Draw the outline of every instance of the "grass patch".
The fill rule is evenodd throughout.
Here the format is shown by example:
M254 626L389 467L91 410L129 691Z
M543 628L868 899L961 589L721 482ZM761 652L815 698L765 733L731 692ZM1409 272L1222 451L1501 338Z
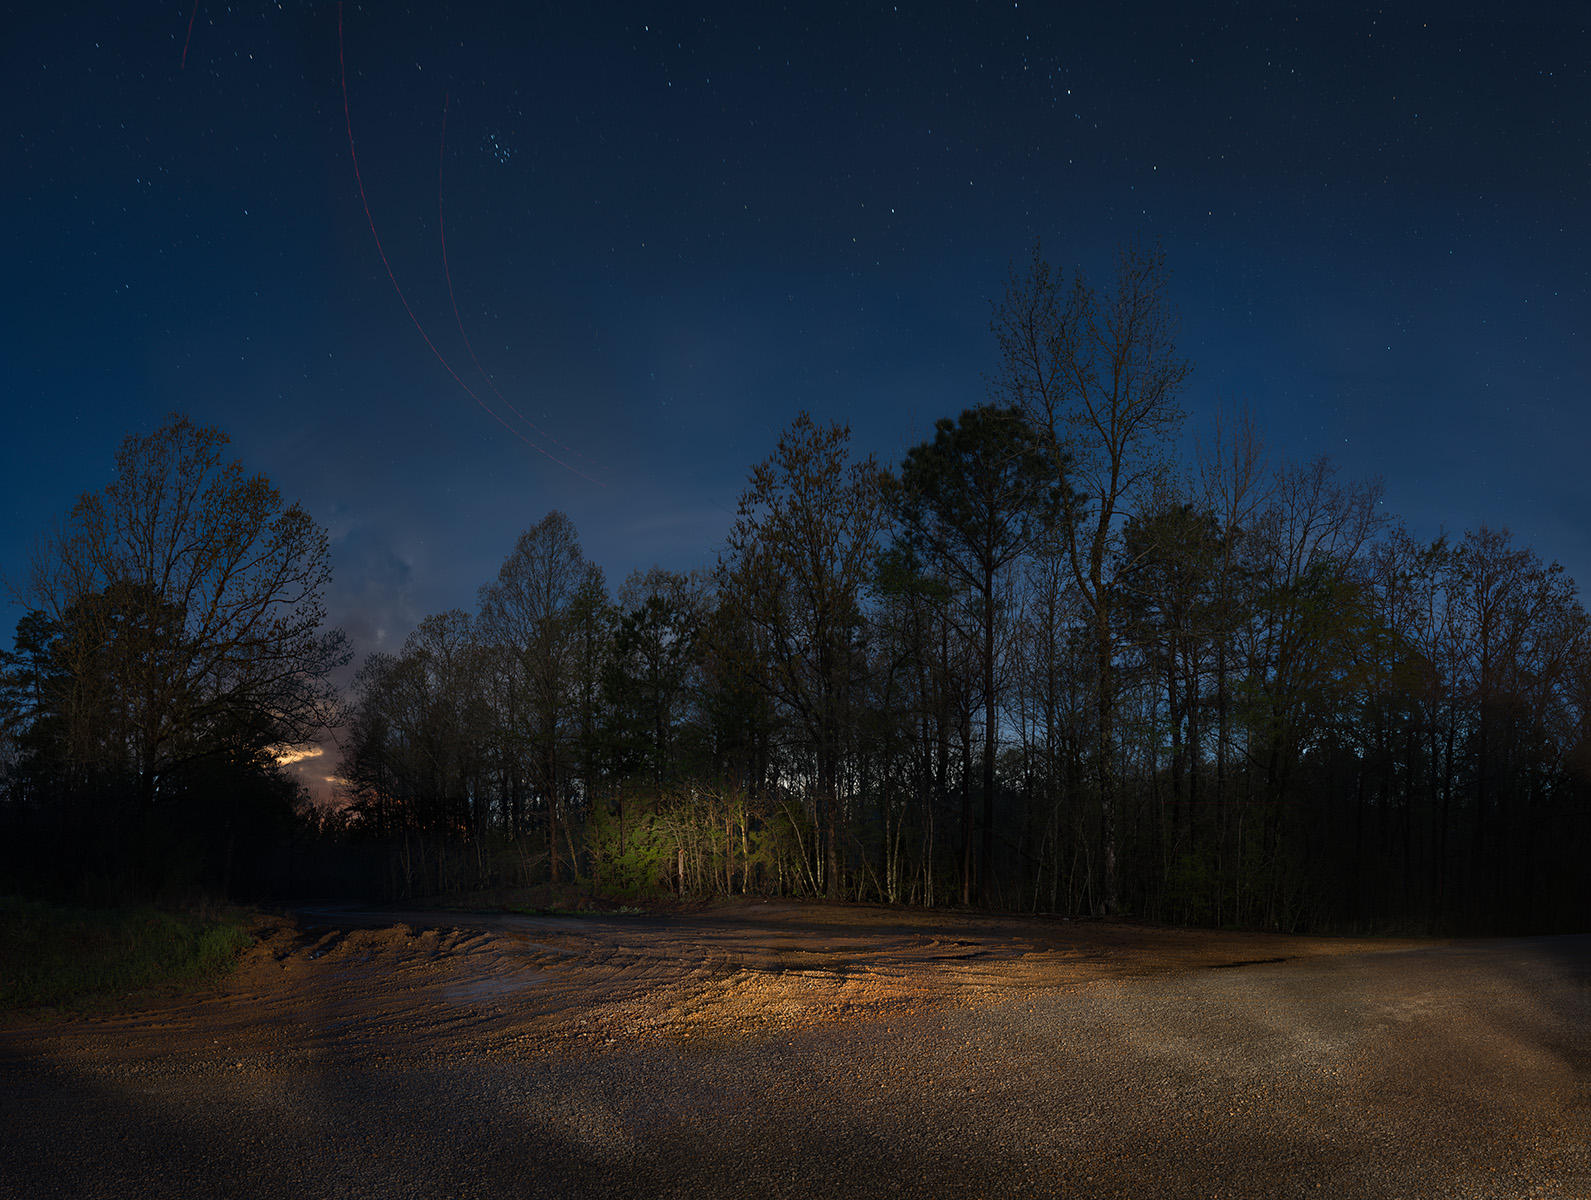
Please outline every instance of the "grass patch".
M139 991L176 986L194 986L225 974L251 940L242 914L178 913L150 907L103 909L68 908L3 896L0 900L0 1009L51 1007L92 1008Z

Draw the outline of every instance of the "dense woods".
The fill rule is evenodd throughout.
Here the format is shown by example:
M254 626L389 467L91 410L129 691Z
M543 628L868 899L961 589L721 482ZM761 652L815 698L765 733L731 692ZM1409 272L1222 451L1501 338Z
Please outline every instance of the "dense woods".
M111 489L84 499L42 549L4 676L6 869L19 881L42 862L61 879L116 874L131 838L183 843L136 859L234 885L247 857L247 887L339 886L397 897L553 880L616 891L757 892L1284 928L1581 929L1591 828L1591 639L1572 580L1497 528L1422 542L1385 511L1377 484L1343 479L1329 461L1274 461L1248 418L1211 431L1193 462L1174 457L1189 366L1178 355L1160 258L1129 252L1107 289L1064 278L1035 255L994 312L999 362L987 400L945 420L898 465L856 453L846 428L800 416L751 475L712 571L639 570L611 590L565 514L552 512L524 531L472 610L429 615L395 653L369 654L341 706L325 682L347 651L319 628L326 539L303 514L219 458L219 435L181 422L128 445ZM274 762L278 750L333 724L341 729L341 808L306 810Z

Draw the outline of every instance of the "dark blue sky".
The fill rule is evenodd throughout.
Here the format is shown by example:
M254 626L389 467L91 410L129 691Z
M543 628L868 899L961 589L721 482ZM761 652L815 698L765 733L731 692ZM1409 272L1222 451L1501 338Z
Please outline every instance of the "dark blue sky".
M1383 475L1389 504L1423 536L1492 522L1591 581L1587 312L1591 312L1591 39L1584 5L1428 6L1024 3L673 6L668 4L346 5L343 21L351 118L371 213L398 281L439 351L486 403L517 424L470 362L449 302L437 220L440 160L449 269L465 332L504 397L539 426L525 435L605 487L538 454L483 411L430 354L393 292L365 220L344 126L335 3L223 4L189 3L41 5L14 13L0 52L4 242L0 570L16 579L30 539L82 491L105 483L118 441L179 409L228 430L241 457L305 505L335 538L334 616L364 649L395 646L422 614L472 602L522 530L554 507L568 511L614 587L633 567L707 565L749 472L800 408L853 423L858 445L894 462L940 418L981 400L994 363L988 306L1037 236L1052 259L1103 275L1118 244L1159 239L1167 250L1193 374L1188 437L1208 436L1215 407L1248 404L1278 454L1331 454L1349 476Z

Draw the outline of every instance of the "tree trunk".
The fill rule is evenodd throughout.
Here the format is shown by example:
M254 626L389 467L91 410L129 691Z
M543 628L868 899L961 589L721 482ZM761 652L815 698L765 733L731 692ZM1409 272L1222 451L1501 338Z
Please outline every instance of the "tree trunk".
M962 800L961 859L961 905L971 905L973 892L973 849L974 815L971 787L971 720L968 712L961 721L962 767Z
M995 693L995 651L994 640L993 579L990 575L986 580L983 661L983 680L985 691L984 757L982 774L983 792L983 824L980 869L976 898L987 905L992 878L992 861L996 768L995 757L998 712Z
M1096 706L1098 767L1101 814L1101 846L1103 877L1103 915L1115 915L1120 911L1117 859L1117 804L1113 738L1112 650L1108 612L1100 598L1096 612L1096 653L1097 687Z

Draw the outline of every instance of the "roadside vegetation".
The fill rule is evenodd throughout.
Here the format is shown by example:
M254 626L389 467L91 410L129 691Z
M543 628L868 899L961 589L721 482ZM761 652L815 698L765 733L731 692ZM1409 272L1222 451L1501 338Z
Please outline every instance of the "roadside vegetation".
M102 1007L137 993L158 989L196 987L225 975L250 942L246 916L241 910L177 912L147 906L105 909L65 907L5 896L0 905L0 1009Z

